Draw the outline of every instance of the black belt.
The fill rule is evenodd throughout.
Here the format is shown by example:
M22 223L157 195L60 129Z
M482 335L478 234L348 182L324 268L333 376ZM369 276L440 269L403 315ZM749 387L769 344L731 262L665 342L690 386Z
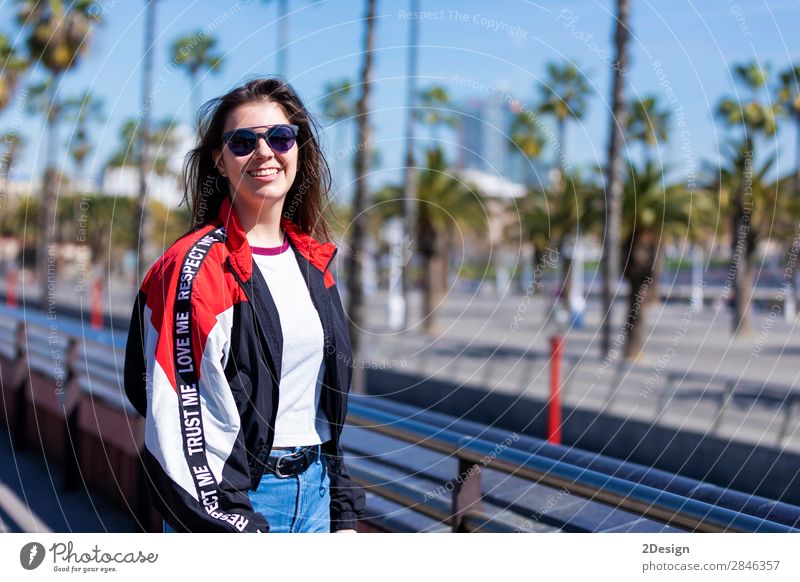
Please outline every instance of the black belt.
M320 445L303 446L299 451L292 452L279 456L268 456L266 463L267 470L279 477L284 478L302 473L318 458L319 454Z

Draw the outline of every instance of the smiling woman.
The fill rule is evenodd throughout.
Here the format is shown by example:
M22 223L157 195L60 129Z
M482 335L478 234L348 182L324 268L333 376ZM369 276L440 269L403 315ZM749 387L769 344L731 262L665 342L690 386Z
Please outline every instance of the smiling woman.
M346 318L330 267L338 249L329 239L322 211L330 186L330 172L316 140L316 127L297 94L280 79L256 79L201 107L200 141L187 157L184 179L194 227L173 244L148 272L134 306L125 362L125 387L129 398L146 420L144 461L151 498L165 521L165 531L294 532L353 532L366 503L363 491L351 480L343 461L340 440L352 375L352 358Z

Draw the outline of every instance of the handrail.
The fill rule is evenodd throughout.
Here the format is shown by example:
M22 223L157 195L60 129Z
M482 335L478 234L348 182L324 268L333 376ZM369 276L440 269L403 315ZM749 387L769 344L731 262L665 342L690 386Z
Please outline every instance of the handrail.
M476 465L492 457L489 467L538 483L564 489L574 494L659 521L695 531L794 532L799 529L767 519L621 478L559 460L509 447L496 457L496 443L438 427L351 401L348 418L352 424L458 458L465 466ZM486 515L475 501L480 499L480 487L476 492L474 479L467 491L467 499L457 499L460 493L454 491L453 511L426 500L426 510L432 517L452 522L455 529L465 531L508 531L508 524ZM73 344L83 339L117 350L124 349L124 340L119 333L97 332L59 317L55 322L44 315L0 306L0 315L24 322L24 329L54 324L61 337ZM95 390L80 381L81 389L124 405L124 397L119 390L104 390L105 373ZM397 502L418 500L418 492L411 488L399 486L382 492ZM365 482L373 480L368 469L355 466L354 477ZM91 366L79 365L74 369L81 374L88 372ZM416 502L411 504L411 509L422 510ZM91 361L91 353L87 350L85 356ZM379 485L376 490L387 489Z
M508 448L489 462L491 468L554 487L566 489L572 493L650 518L694 531L707 532L735 531L740 532L798 532L796 528L650 487L541 456ZM355 425L476 464L481 463L495 451L497 444L485 440L464 436L459 433L372 409L361 404L350 403L348 421Z

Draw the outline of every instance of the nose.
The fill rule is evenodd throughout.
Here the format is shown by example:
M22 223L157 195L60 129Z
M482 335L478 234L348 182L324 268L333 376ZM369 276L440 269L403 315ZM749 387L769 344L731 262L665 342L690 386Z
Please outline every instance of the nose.
M256 148L255 152L257 157L264 158L274 157L274 153L268 144L265 135L258 135L256 142Z

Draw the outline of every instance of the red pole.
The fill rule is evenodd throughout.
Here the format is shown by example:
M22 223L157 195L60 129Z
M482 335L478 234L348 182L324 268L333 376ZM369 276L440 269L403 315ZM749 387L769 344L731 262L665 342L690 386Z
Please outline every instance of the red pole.
M102 279L99 277L93 280L92 287L91 328L95 329L102 329L103 327L102 290L103 291Z
M10 308L17 308L17 272L15 267L10 267L7 272L7 306Z
M554 335L551 339L551 364L550 387L550 397L548 415L548 430L547 437L549 442L555 444L561 444L561 412L560 395L561 373L561 363L563 340L562 335Z

